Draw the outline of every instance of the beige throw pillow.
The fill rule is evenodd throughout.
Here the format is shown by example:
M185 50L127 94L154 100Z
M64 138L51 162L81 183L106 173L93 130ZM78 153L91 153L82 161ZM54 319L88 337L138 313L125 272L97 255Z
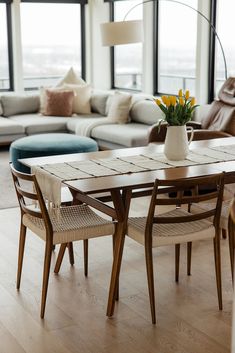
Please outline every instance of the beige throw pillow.
M108 113L108 118L115 122L119 124L125 124L128 122L129 118L129 113L131 105L132 97L130 94L115 92L115 93L112 97L112 98Z
M72 67L71 67L67 73L65 75L56 85L56 87L59 87L64 85L65 84L71 84L82 85L86 85L86 83L82 78L78 76Z
M91 94L91 86L87 84L85 85L65 84L62 87L67 90L71 90L74 92L73 109L73 113L78 114L91 114L91 106L90 102Z

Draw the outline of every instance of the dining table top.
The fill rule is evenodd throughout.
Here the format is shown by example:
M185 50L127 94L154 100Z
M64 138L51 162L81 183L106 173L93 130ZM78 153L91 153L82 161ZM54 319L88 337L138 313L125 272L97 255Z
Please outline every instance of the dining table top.
M156 179L177 179L210 175L221 172L225 172L225 183L231 183L235 182L235 155L234 160L230 161L213 163L200 165L193 165L182 167L177 167L164 169L152 170L131 173L97 177L85 179L81 179L69 181L64 181L64 183L72 189L77 190L86 194L91 194L108 191L115 189L123 189L128 188L137 189L151 187ZM112 158L142 155L146 153L159 153L163 152L164 144L150 144L147 146L94 152L59 155L53 156L22 159L19 161L28 167L41 166L47 164L81 161L104 158ZM231 145L235 145L235 137L234 137L197 141L192 142L190 146L190 150L197 150L197 148L222 146Z

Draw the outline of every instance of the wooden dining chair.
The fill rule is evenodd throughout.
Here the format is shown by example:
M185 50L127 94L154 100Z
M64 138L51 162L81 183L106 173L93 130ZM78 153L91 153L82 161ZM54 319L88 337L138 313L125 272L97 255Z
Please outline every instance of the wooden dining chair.
M216 277L219 309L222 310L221 266L220 253L220 235L219 231L220 225L219 221L221 212L224 182L224 176L222 172L221 174L212 175L208 177L190 178L178 180L156 180L154 186L147 217L130 217L128 222L127 235L145 247L145 251L147 274L152 320L152 322L156 323L154 291L153 257L152 248L173 244L175 245L176 261L175 259L176 273L176 281L178 281L179 273L180 244L211 238L214 240L214 250ZM192 203L198 203L216 198L216 202L210 210L202 210L196 214L192 214L182 207ZM209 183L213 183L217 186L215 191L212 191L204 195L196 195L186 192ZM169 198L166 196L159 197L159 189L162 187L174 187L178 191L175 197ZM173 206L174 210L159 214L157 213L156 206Z
M48 210L38 183L34 175L26 174L16 171L11 164L11 170L21 212L20 236L19 243L17 282L17 289L20 288L26 233L28 227L30 230L45 242L45 248L43 276L41 303L41 318L44 317L50 270L51 258L54 244L68 244L78 240L85 240L92 238L114 234L115 230L115 222L106 219L100 216L85 204L61 207L57 209ZM24 182L33 184L29 191L25 187ZM27 199L33 201L35 205L28 205Z

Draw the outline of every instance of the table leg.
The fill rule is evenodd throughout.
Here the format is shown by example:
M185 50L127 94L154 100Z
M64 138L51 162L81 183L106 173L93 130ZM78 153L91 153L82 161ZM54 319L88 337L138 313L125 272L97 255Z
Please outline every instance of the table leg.
M131 196L131 188L123 191L122 196L120 190L115 190L111 192L112 197L115 209L117 214L118 222L115 234L115 245L113 262L111 278L110 283L109 295L107 309L107 316L110 317L112 316L114 311L116 294L117 288L119 281L119 277L121 266L123 250L124 246L127 223L129 211Z

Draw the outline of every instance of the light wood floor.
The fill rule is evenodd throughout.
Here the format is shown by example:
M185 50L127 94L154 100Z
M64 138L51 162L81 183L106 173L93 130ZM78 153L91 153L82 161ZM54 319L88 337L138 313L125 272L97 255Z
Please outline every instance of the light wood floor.
M143 247L128 239L126 240L120 284L120 299L113 318L109 319L105 316L112 258L112 246L110 237L90 241L89 278L84 278L83 270L82 244L75 244L75 266L71 268L66 257L59 275L51 274L45 319L41 320L39 314L43 256L43 242L28 233L23 274L20 293L16 291L15 286L18 240L19 209L0 210L0 235L1 239L0 254L0 353L128 353L221 353L230 352L231 311L232 307L232 291L227 240L222 240L223 289L224 311L218 312L214 270L213 249L211 242L199 242L193 246L192 276L186 276L186 248L182 247L181 267L179 284L174 283L174 247L165 247L154 251L157 313L157 326L152 326L151 321L147 288ZM145 199L136 202L133 208L135 213L140 213L148 207ZM54 255L52 266L55 262L57 250Z

